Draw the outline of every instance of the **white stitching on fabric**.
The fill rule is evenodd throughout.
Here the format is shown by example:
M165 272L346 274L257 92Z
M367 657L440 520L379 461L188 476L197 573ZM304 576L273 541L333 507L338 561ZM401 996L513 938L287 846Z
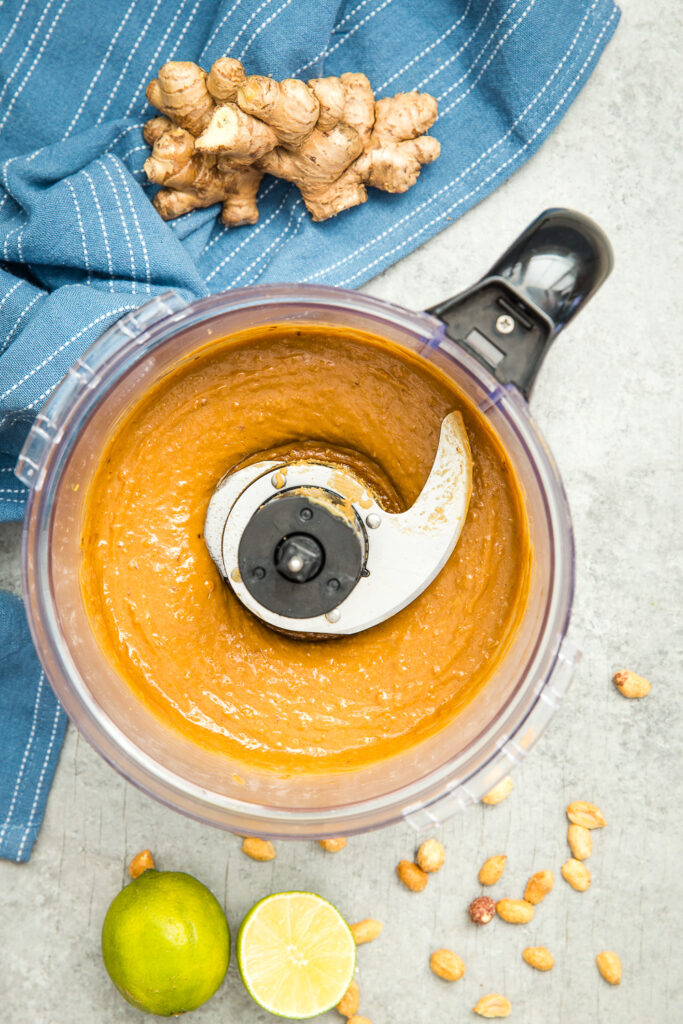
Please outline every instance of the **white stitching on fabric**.
M537 128L522 147L487 176L479 185L457 201L410 236L405 239L392 249L386 252L354 274L339 283L340 286L345 286L387 257L394 254L444 217L481 190L487 184L495 178L503 170L518 159L547 125L564 102L577 83L594 54L605 32L617 13L616 6L610 17L597 37L591 50L581 68L574 79L551 112Z
M131 267L131 290L134 295L137 291L136 272L136 265L131 240L123 210L118 193L117 189L111 176L101 160L96 161L101 166L103 171L110 183L112 193L115 199L126 240L129 252Z
M104 57L91 81L91 82L84 95L80 105L67 129L63 136L63 140L67 138L78 121L110 57L121 32L137 4L138 0L132 0L118 28L112 38Z
M14 16L12 27L0 48L0 53L2 53L11 39L14 33L19 26L22 17L30 0L24 0L24 1L20 10L16 16Z
M156 65L160 53L165 44L168 37L186 4L188 0L182 0L173 18L169 24L151 60L147 66L133 95L125 112L125 116L129 116L134 106L141 89L146 86L150 74Z
M441 112L442 116L460 103L474 88L506 42L524 20L535 5L537 0L531 0L528 5L517 20L507 30L497 42L478 74L467 88L460 96ZM449 86L438 98L439 102L467 78L486 48L484 47L473 63L458 81Z
M8 77L2 90L0 90L0 104L2 102L5 92L10 85L14 77L18 72L24 61L30 52L33 41L55 0L49 0L33 30L24 49L18 59L12 72Z
M12 286L0 301L0 310L13 293L16 290L23 284L28 284L28 282L22 278L17 281L18 282Z
M150 145L149 147L146 142L142 145L136 145L134 150L129 150L128 153L124 153L123 157L118 157L122 162L130 157L132 157L134 153L141 153L143 149L150 153ZM142 168L137 168L138 171Z
M31 77L37 65L42 58L43 53L52 35L63 12L70 0L63 0L62 5L56 14L44 39L32 64L22 82L15 90L5 112L4 116L0 122L0 132L2 131L8 119L16 101Z
M417 84L416 88L421 89L430 81L438 75L446 68L452 64L464 51L478 34L488 15L492 6L493 0L490 0L480 20L471 34L458 50L441 63L436 69L424 78ZM480 55L495 37L499 27L507 18L510 13L521 0L514 0L496 24L484 43L480 52Z
M146 289L148 293L151 292L151 271L146 242L139 221L131 193L120 163L113 155L109 155L105 158L112 162L122 182L135 223L137 232L140 242L145 264Z
M199 7L201 6L202 0L197 0L197 1L188 18L180 34L177 38L169 54L168 59L169 61L174 56L181 44L183 39L189 28Z
M123 68L116 82L110 91L107 102L103 106L95 123L97 125L103 121L106 113L111 105L127 73L132 60L149 29L156 15L162 0L157 0L142 30L124 63Z
M0 347L0 355L8 348L13 336L20 324L22 319L28 311L40 298L44 297L43 293L38 293L24 309L8 334L2 347Z
M136 128L140 128L144 127L145 122L141 121L129 126L122 131L109 145L105 151L105 154L110 152L119 141L128 133Z
M293 72L291 77L296 77L299 73L316 64L318 60L327 58L338 49L360 29L365 24L387 7L394 0L385 0L376 8L367 15L345 34L329 51L326 46L317 56L298 68Z
M304 207L301 212L294 225L294 229L291 238L295 238L303 221L307 214L306 208ZM249 286L258 280L263 272L267 268L263 267L260 271L249 279L245 284L245 286ZM285 231L281 237L284 239ZM278 246L279 249L282 246ZM252 264L253 267L256 264Z
M45 677L44 673L41 669L38 685L30 730L29 735L20 766L7 815L0 829L0 843L1 843L13 816L19 791L34 738L37 726L39 708L41 701L42 694Z
M247 19L237 33L231 40L231 49L234 48L237 42L244 33L249 25L260 12L271 4L274 0L264 0L252 13Z
M8 245L9 241L13 235L22 230L25 225L23 221L10 231L8 233L5 238L3 246L3 256L6 261L9 260L8 251Z
M282 232L264 249L262 253L245 268L238 276L233 279L227 287L229 289L233 287L251 270L261 262L270 251L277 243L282 241L289 232L292 225L293 218L297 208L303 205L301 199L298 195L293 203L285 226ZM306 212L304 207L294 227L298 226ZM254 278L245 283L250 284L256 279L261 275L257 274ZM288 196L292 194L291 191Z
M23 850L31 830L35 813L45 777L56 735L58 726L63 712L58 702L56 702L55 711L50 739L45 755L28 821L18 850L16 860L20 861Z
M216 235L204 248L201 254L200 258L204 256L210 249L217 242L230 232L229 228L222 225L218 221L220 229ZM259 227L249 232L243 241L229 255L233 255L261 230L265 223L269 223L272 218L268 218L265 222L259 225ZM269 185L261 192L259 192L258 199L260 203L279 183L279 179L273 179Z
M213 42L221 28L228 19L241 4L243 0L235 0L235 1L213 31L203 49L206 51Z
M453 33L462 23L466 18L472 4L472 0L468 0L463 15L435 40L414 57L400 69L396 72L374 91L376 95L382 92L387 86L400 77L403 73L414 65L434 49Z
M239 55L239 59L242 60L250 47L259 34L273 22L282 11L289 7L293 0L285 0L285 2L257 28L243 48Z
M205 279L207 284L223 267L229 260L241 247L249 242L267 226L279 213L285 205L290 194L289 188L280 203L267 219L259 224L237 248L226 255Z
M0 493L19 494L26 494L26 488L0 488Z
M49 355L23 377L0 395L0 402L14 392L35 374L45 367L49 362L85 333L97 324L109 317L117 315L138 308L138 304L126 304L108 311L101 315L83 328Z
M109 284L111 293L114 291L113 278L113 266L111 252L109 245L104 219L98 197L90 174L84 170L83 174L89 184L97 210L100 223L102 228L103 236L109 269L110 279Z
M593 4L579 26L570 46L541 89L533 98L501 137L484 151L457 176L399 220L347 256L305 278L306 281L312 281L353 260L361 253L392 233L422 211L462 179L505 141L536 104L558 74L574 48L588 17L600 0L593 0ZM611 21L617 9L615 5Z
M72 196L76 211L79 230L81 235L85 266L87 272L86 283L90 283L91 279L89 258L83 222L80 208L73 185L70 178L66 177L65 182Z

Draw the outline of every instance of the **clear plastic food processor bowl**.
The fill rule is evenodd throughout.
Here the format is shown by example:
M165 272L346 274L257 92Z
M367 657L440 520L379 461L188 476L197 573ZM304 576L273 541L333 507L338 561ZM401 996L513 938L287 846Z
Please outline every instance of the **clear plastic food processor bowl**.
M24 589L31 630L47 676L71 719L101 755L139 788L181 812L226 829L271 837L320 837L357 832L405 819L419 829L440 822L478 799L524 757L549 722L569 686L577 657L564 641L573 594L574 554L569 510L555 465L529 414L527 402L513 385L502 385L444 333L444 323L427 313L414 313L360 294L330 288L289 285L246 288L188 304L171 291L120 320L74 365L38 417L18 463L17 474L31 489L23 542ZM169 729L138 701L101 652L89 623L79 586L80 530L88 488L106 442L121 417L163 375L210 341L259 324L288 321L366 329L412 350L447 373L485 415L503 443L524 492L534 554L528 609L507 655L484 689L451 724L419 745L384 762L345 774L286 778L252 771L196 746Z

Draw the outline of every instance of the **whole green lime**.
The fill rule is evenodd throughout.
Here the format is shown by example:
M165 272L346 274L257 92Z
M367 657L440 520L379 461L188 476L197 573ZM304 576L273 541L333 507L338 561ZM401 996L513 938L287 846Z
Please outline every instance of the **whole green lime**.
M209 889L188 873L148 870L118 893L107 911L102 930L102 951L105 966L114 984L125 999L140 1010L163 1016L171 1016L195 1009L208 1000L216 991L225 977L230 957L230 934L224 911Z

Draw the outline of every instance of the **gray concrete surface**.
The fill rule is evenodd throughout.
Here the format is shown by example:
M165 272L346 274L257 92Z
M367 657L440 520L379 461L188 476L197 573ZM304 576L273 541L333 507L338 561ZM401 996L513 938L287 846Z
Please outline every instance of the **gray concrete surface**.
M239 840L182 818L137 792L96 756L72 727L68 732L42 832L29 865L0 864L0 1015L5 1024L111 1024L143 1019L117 996L104 973L99 953L99 932L106 907L124 879L124 864L140 847L151 846L162 866L196 873L224 900L233 930L250 904L270 891L305 887L331 898L351 920L373 915L386 923L379 941L358 951L361 1010L376 1024L443 1024L476 1019L470 1009L485 991L502 991L514 1004L511 1020L532 1024L657 1024L683 1020L680 945L680 701L682 576L681 521L681 348L679 180L674 164L680 111L676 66L683 41L677 5L667 0L625 0L623 22L593 78L545 148L504 187L444 233L370 284L369 292L419 309L472 282L524 224L546 205L563 204L583 210L598 219L613 239L617 262L614 275L594 302L551 352L533 397L533 411L561 467L573 510L578 546L578 589L571 633L585 655L567 702L515 777L515 793L498 808L475 807L439 830L447 851L447 864L422 895L409 894L395 881L395 862L414 853L415 837L407 825L354 839L338 856L326 855L314 844L280 844L275 862L255 865L240 853ZM498 895L519 896L530 872L550 866L559 878L530 926L516 927L498 921L480 930L467 922L464 908L479 891L476 874L485 857L503 851L510 858ZM567 854L564 805L573 798L596 800L610 824L595 837L591 890L576 894L558 876ZM256 1024L274 1019L256 1009L244 992L234 962L221 992L191 1019L207 1023ZM618 666L629 666L653 679L653 692L644 702L628 702L615 693L609 678ZM438 946L452 947L467 963L466 977L452 987L430 975L427 957ZM594 956L605 947L621 953L624 982L613 990L598 977ZM18 585L17 529L3 528L0 580ZM558 961L550 974L535 973L521 959L521 949L545 943Z

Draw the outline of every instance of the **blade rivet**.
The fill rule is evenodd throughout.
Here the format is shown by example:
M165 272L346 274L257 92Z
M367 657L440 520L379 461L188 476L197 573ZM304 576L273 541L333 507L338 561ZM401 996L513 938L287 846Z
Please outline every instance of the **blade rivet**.
M327 587L332 590L338 590L340 586L339 580L333 577L327 581Z
M377 529L381 524L381 517L376 513L370 513L366 519L366 524L369 529Z
M252 574L253 578L261 580L266 576L266 569L260 566L256 566L253 570Z
M310 508L304 507L299 513L299 518L304 521L309 521L313 518L313 513Z

